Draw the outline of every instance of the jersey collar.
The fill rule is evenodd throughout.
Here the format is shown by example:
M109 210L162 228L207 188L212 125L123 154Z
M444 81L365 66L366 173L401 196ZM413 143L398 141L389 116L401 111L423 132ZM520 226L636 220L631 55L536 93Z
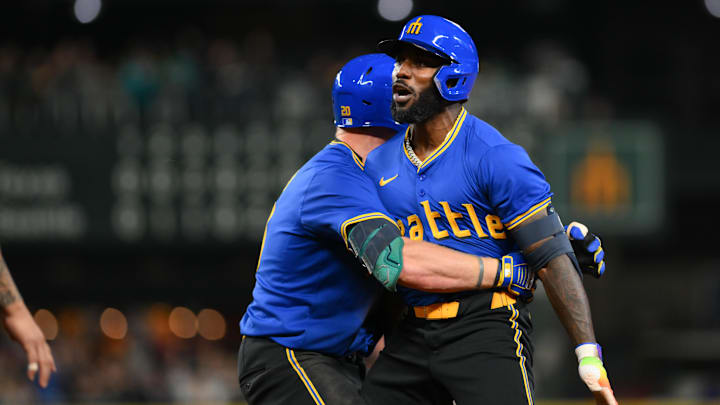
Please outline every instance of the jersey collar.
M461 107L461 111L451 129L450 129L441 145L426 158L417 169L417 172L425 168L434 160L446 150L454 140L461 129L467 115L467 110L463 107ZM414 165L405 147L405 143L403 141L401 145L407 159ZM405 138L408 138L410 134L410 127L408 127L405 134Z
M353 158L355 162L360 168L362 170L364 170L364 163L359 155L346 143L337 139L335 139L329 143L332 145L341 145L345 147L350 151Z

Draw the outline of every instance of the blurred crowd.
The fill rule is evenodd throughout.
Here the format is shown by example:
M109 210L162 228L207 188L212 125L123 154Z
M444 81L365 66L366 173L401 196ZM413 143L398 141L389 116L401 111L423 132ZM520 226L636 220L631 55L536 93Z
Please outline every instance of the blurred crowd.
M272 35L264 30L248 34L239 40L207 39L198 33L184 33L171 43L142 40L131 41L115 49L101 49L87 40L63 40L48 48L38 47L27 49L11 43L0 44L0 129L26 133L36 130L38 126L60 132L96 134L132 121L144 126L163 121L168 123L195 122L211 126L229 122L250 127L255 121L278 128L280 123L304 124L308 122L331 119L330 90L335 73L347 60L362 53L373 51L371 44L349 46L340 51L314 48L311 53L303 54L296 50L279 49ZM558 43L548 41L533 43L512 57L522 63L510 63L500 55L481 55L481 72L468 104L470 109L498 127L538 125L552 126L564 120L586 117L605 118L613 113L609 103L591 94L588 70ZM331 134L311 134L308 127L301 136L327 139Z
M0 380L0 404L59 403L115 401L162 402L211 402L219 404L241 399L236 380L236 351L239 344L239 337L235 326L231 324L232 331L218 340L209 340L195 333L182 338L172 333L167 322L167 311L156 305L132 309L128 313L127 332L120 335L113 335L114 331L98 323L100 311L94 308L63 307L58 312L59 328L49 328L36 316L45 333L55 335L50 343L58 369L47 389L41 390L25 378L26 359L22 349L4 336L0 341L0 363L3 371Z
M254 31L236 40L209 39L196 32L184 32L171 41L131 40L110 50L85 39L64 39L48 47L23 47L10 43L0 44L0 133L80 139L108 139L107 145L115 145L116 155L105 158L114 165L106 183L111 185L114 202L108 216L119 239L127 241L153 240L168 241L182 237L196 241L259 240L271 203L294 172L333 137L330 89L336 72L350 58L372 50L372 44L349 46L339 52L318 48L307 54L295 49L280 49L275 38L267 31ZM608 103L591 95L587 69L563 47L554 42L538 42L519 54L521 63L509 63L501 56L481 55L481 72L467 105L470 111L485 119L534 155L545 134L551 134L557 124L582 117L603 118L613 113ZM76 153L102 155L91 147Z
M34 130L32 117L50 121L40 123L61 132L66 131L88 133L105 130L129 121L153 122L162 121L173 123L184 121L215 122L244 122L249 119L296 118L311 118L314 113L311 109L324 104L316 102L317 74L328 80L327 72L317 72L311 59L308 65L290 70L276 63L273 40L268 34L260 32L248 35L242 43L223 40L206 41L188 33L173 44L139 40L131 42L119 49L98 49L86 40L63 40L47 49L42 47L27 49L11 44L0 45L0 125L24 132ZM327 69L334 69L333 63L323 63Z
M218 236L248 233L259 239L274 198L293 172L333 137L330 91L335 72L350 58L373 49L358 43L341 51L314 48L311 53L281 47L269 32L257 31L236 39L209 39L190 31L172 41L134 40L113 48L103 48L86 39L66 39L44 47L0 42L0 134L105 137L117 146L117 165L112 182L118 195L118 232L129 240L139 235L133 215L143 211L136 206L147 204L147 218L156 219L176 206L167 201L171 186L183 190L181 211L202 216L212 211L218 220L214 231ZM98 316L99 309L72 310L74 322L60 318L60 331L51 344L59 369L47 390L39 390L24 378L25 361L21 349L0 335L0 404L84 401L232 401L240 399L236 379L237 324L229 321L227 337L212 341L201 337L181 338L152 328L143 320L149 308L137 308L128 312L128 333L121 340L108 337L91 321L76 321ZM543 136L553 136L553 129L568 121L583 119L608 119L614 116L612 104L593 92L589 69L558 43L538 41L509 58L499 53L481 54L481 71L466 107L534 154L542 149ZM567 352L559 324L551 333L539 329L537 379L542 394L557 397L569 396L566 386L585 389L574 381L567 382L577 365ZM658 394L717 397L713 382L692 378L683 387L664 386L649 375L638 395ZM633 296L632 285L646 285L645 275L642 281L628 282L625 290L604 289L607 313L620 313L612 294ZM627 358L610 365L619 379L630 360L632 346L627 346ZM214 226L211 219L197 226L188 221L195 233ZM208 169L217 186L205 187L203 174ZM147 190L139 190L137 177L148 176ZM229 228L236 206L241 206L242 216ZM212 202L194 199L201 193L211 194ZM624 341L616 340L615 353L622 353ZM545 307L546 320L554 319ZM74 303L58 303L58 309Z

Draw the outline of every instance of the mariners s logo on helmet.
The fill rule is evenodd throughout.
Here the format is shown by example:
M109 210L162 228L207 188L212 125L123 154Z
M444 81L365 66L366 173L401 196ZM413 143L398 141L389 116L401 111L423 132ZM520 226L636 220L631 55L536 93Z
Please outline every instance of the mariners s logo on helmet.
M434 54L446 60L447 64L440 67L435 75L434 81L442 97L450 101L462 101L468 98L479 70L479 63L477 51L474 42L468 33L456 23L441 17L432 15L424 15L410 20L404 27L398 39L381 41L378 45L379 50L394 58L399 44L404 43L413 45L423 50Z

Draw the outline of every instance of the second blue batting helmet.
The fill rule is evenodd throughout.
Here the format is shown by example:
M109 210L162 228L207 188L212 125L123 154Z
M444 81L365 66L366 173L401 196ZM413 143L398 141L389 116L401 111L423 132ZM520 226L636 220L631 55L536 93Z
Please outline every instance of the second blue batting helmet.
M390 108L392 100L392 71L394 67L394 60L386 55L377 53L359 56L346 63L336 75L332 91L334 118L334 124L338 127L367 127L378 126L391 128L400 131L403 127L392 119Z
M435 76L434 81L442 97L450 101L461 101L467 99L479 70L479 62L476 47L470 35L459 25L447 19L432 15L423 15L410 20L404 27L398 39L381 41L378 45L379 50L394 57L398 47L402 43L408 43L439 56L449 63L440 67Z

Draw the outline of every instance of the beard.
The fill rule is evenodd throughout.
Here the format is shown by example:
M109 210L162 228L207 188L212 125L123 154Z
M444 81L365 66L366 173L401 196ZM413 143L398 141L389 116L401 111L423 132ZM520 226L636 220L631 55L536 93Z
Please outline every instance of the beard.
M393 99L391 106L391 111L393 119L399 123L408 124L412 124L425 122L433 116L439 113L450 103L446 100L442 98L436 86L430 86L419 94L418 98L412 105L405 109L401 109Z

